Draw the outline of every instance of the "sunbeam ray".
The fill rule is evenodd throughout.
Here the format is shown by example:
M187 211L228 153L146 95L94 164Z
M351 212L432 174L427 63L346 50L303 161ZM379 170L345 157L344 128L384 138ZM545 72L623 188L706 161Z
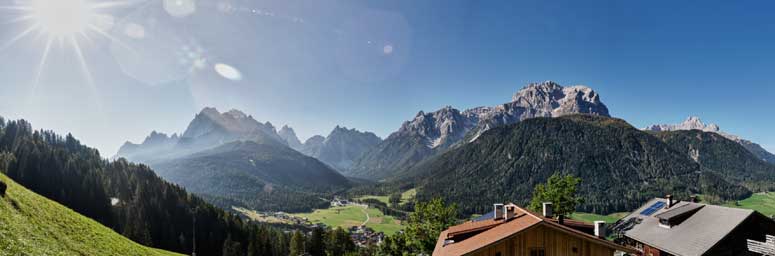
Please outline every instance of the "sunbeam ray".
M100 9L104 9L120 7L125 6L131 6L141 2L146 2L149 0L131 0L127 1L122 1L102 2L89 5L89 8L96 10Z
M134 54L136 53L136 51L128 45L122 41L115 37L100 29L96 26L92 25L89 25L88 29L98 33L107 38L113 42L117 43L120 46L128 50Z
M34 25L27 29L8 41L0 47L0 51L4 50L12 45L19 40L23 38L32 32L38 30L38 26Z
M2 24L4 25L17 23L34 19L36 17L33 15L25 15L3 22Z
M101 109L102 104L99 98L99 93L97 88L94 82L90 69L89 69L85 58L80 46L74 36L67 37L68 38L74 50L80 64L83 74L86 79L87 84L90 88L93 95L92 95L98 108Z
M33 10L33 7L29 5L20 5L18 6L0 6L0 10L6 10L23 11L29 11Z
M39 63L35 78L30 90L29 95L26 97L28 106L35 97L36 91L41 79L45 65L53 43L54 39L51 35L48 37L41 59Z

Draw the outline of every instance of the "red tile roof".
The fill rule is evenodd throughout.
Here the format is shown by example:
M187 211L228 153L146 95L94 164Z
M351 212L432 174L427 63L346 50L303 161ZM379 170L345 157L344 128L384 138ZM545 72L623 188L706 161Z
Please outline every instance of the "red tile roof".
M495 220L492 219L483 221L473 222L468 222L451 227L441 233L438 239L433 255L455 256L467 254L517 234L532 227L540 225L545 225L576 236L584 238L620 251L633 252L631 250L616 244L586 233L577 230L568 226L582 226L588 228L591 226L582 222L570 220L565 220L564 225L560 225L556 220L550 219L511 204L508 206L514 206L515 213L513 218L506 220L501 219ZM456 237L465 237L459 241L455 240ZM465 234L470 236L461 236ZM447 240L453 240L448 243Z

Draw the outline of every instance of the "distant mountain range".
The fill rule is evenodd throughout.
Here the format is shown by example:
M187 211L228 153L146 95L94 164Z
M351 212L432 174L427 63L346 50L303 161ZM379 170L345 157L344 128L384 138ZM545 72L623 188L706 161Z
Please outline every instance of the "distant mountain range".
M259 210L305 211L328 203L320 198L326 197L337 191L350 187L349 180L327 165L312 157L300 153L289 147L289 138L296 138L292 128L284 127L279 133L270 122L262 123L238 110L232 110L222 113L214 108L206 108L196 115L182 134L169 136L154 131L141 144L125 143L119 150L117 157L123 157L129 160L148 164L154 168L159 175L169 181L183 186L192 192L200 195L214 204L227 208L232 205L248 207Z
M355 177L378 180L392 177L397 173L405 170L430 157L444 152L455 145L467 143L475 140L484 132L495 127L515 123L529 118L540 117L555 117L578 113L605 116L609 116L608 109L594 90L585 86L564 87L554 82L548 82L530 84L516 93L510 102L491 107L479 107L463 111L448 106L437 111L429 113L420 111L413 120L407 121L400 128L381 143L358 159L350 170L344 174Z
M316 158L332 166L341 171L348 171L352 166L354 161L364 153L372 149L383 140L371 132L362 132L355 129L349 129L345 127L336 126L327 137L318 136L314 136L309 139L303 144L294 148L305 154ZM291 142L295 138L290 138Z
M708 200L740 199L754 192L775 189L775 156L754 143L723 132L715 124L705 124L694 116L677 125L656 125L640 130L619 119L612 118L597 92L586 86L564 86L548 81L528 85L514 94L510 102L490 107L478 107L462 111L449 106L430 113L421 111L384 140L372 133L337 126L325 137L317 135L302 142L287 124L278 130L270 122L262 123L236 109L223 113L208 107L196 116L182 135L169 135L153 132L140 144L126 143L120 150L118 156L151 164L161 176L180 184L223 207L238 205L256 209L300 211L318 207L325 203L317 199L348 189L352 183L341 175L417 188L420 200L440 196L451 202L458 202L465 213L485 212L492 202L506 198L525 204L534 186L556 172L573 174L585 180L580 192L588 199L579 209L600 213L629 210L649 198L671 193L679 196L700 193Z
M769 152L756 143L743 139L738 136L726 133L720 130L719 126L715 124L706 124L701 121L699 117L688 117L684 122L677 124L667 124L653 125L645 128L644 130L655 131L668 131L691 130L698 130L708 132L716 133L738 143L759 158L772 164L775 164L775 155Z
M585 201L578 209L589 212L606 213L631 210L648 198L670 194L683 198L691 194L703 193L705 199L718 201L744 198L753 192L775 189L775 166L762 161L736 143L717 134L694 131L647 133L631 126L622 120L602 116L570 115L556 118L533 118L515 124L496 127L485 132L476 140L424 161L410 170L413 176L404 180L418 188L418 199L426 200L435 196L459 204L464 213L487 212L493 203L507 199L524 204L529 201L533 188L556 172L574 175L582 179L579 192Z

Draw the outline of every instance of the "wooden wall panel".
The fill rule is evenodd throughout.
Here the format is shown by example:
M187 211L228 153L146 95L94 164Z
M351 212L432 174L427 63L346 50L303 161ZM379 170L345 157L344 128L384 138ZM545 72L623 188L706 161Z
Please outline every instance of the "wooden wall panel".
M530 248L544 248L546 256L613 256L614 250L596 243L543 226L539 226L525 231L512 237L511 238L489 246L472 255L475 256L496 256L500 252L500 256L530 256Z

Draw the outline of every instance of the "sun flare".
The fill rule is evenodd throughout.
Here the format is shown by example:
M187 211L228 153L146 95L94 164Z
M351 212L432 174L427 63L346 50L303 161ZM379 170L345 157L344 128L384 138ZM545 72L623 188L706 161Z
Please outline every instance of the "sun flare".
M84 0L32 0L30 4L31 9L30 14L33 18L36 26L49 35L58 37L69 36L79 33L84 33L94 18L95 14L92 7Z
M108 12L113 8L131 5L133 0L122 1L70 0L16 0L14 5L8 6L0 6L1 9L15 13L15 18L3 24L21 24L23 29L19 33L3 43L0 50L4 50L23 38L31 38L35 40L42 40L46 44L42 49L42 56L38 65L37 73L31 90L33 95L41 77L54 42L58 41L62 45L68 45L77 58L88 84L94 87L90 72L83 53L84 49L80 41L92 42L91 34L98 35L113 41L118 41L107 32L113 27L114 18Z

